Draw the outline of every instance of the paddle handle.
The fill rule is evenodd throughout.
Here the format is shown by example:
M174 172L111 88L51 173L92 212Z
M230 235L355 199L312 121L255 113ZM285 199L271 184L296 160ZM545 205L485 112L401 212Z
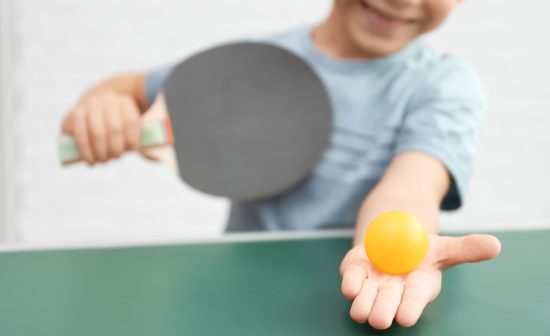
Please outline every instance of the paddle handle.
M173 145L173 136L169 118L165 118L164 121L154 120L145 121L142 123L141 130L140 143L141 147L146 148L165 145ZM65 165L78 162L82 159L75 141L71 135L63 134L57 138L57 149L60 162Z

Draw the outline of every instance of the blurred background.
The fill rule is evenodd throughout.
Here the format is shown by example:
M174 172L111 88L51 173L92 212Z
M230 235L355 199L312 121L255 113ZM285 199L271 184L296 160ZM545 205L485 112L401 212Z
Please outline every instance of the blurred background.
M0 243L46 243L185 238L220 234L227 210L226 201L192 191L164 168L130 154L113 163L91 169L83 165L61 168L57 160L56 139L62 117L84 91L98 81L113 74L128 71L146 71L177 61L198 50L228 40L266 35L319 21L327 14L331 0L273 1L230 0L206 1L172 0L158 1L100 0L0 0ZM550 51L550 3L542 0L524 1L470 0L464 2L443 28L425 38L426 42L441 50L462 56L475 65L484 81L490 105L482 133L476 165L464 207L460 211L442 215L441 226L444 231L480 231L550 227L550 93L548 84Z

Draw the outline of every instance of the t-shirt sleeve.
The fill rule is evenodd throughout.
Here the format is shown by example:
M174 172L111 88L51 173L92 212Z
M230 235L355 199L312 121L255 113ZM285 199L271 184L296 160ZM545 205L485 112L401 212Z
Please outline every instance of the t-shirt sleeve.
M174 67L174 65L167 65L169 66L164 66L153 70L147 73L145 77L145 90L148 106L152 104L155 98L162 89L165 81L170 73Z
M396 154L407 151L420 151L435 156L445 165L452 178L452 185L441 205L442 210L452 210L457 209L461 206L470 176L474 160L479 130L484 114L486 106L481 82L475 70L468 64L458 59L447 58L441 61L422 82L417 89L411 100L406 113L397 139Z

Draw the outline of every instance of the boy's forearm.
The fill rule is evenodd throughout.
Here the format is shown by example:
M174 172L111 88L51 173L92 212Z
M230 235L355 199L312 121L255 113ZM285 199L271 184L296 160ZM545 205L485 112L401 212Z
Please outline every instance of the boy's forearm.
M145 91L145 76L141 73L130 73L128 74L116 75L105 80L94 86L85 93L81 99L82 100L89 98L95 95L107 92L115 92L119 94L127 95L133 98L142 112L144 112L148 107Z
M380 185L372 191L362 204L357 218L354 239L354 245L363 243L364 233L369 223L377 216L385 212L395 210L406 211L418 218L426 227L428 233L438 234L439 202L435 196L428 193L420 193L414 190L409 190L401 188L397 191L383 185Z
M406 152L395 157L381 180L366 198L361 206L357 219L354 241L354 245L361 243L368 224L376 217L385 212L393 210L406 211L419 219L425 226L429 233L437 234L440 205L451 184L451 179L446 169L440 161L434 157L420 152Z

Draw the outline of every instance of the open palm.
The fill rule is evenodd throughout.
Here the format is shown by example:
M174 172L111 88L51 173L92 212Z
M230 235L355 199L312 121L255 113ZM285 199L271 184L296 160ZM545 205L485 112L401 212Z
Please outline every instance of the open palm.
M427 304L434 300L438 295L441 289L442 274L444 270L462 263L485 261L496 257L500 252L500 243L496 237L489 235L471 235L460 237L449 237L430 234L428 254L419 267L410 273L402 275L391 275L381 272L370 263L362 245L357 245L348 252L341 263L340 270L342 277L342 292L346 298L353 300L350 312L351 318L360 323L368 322L375 329L385 329L390 327L394 318L400 325L408 327L416 323Z

